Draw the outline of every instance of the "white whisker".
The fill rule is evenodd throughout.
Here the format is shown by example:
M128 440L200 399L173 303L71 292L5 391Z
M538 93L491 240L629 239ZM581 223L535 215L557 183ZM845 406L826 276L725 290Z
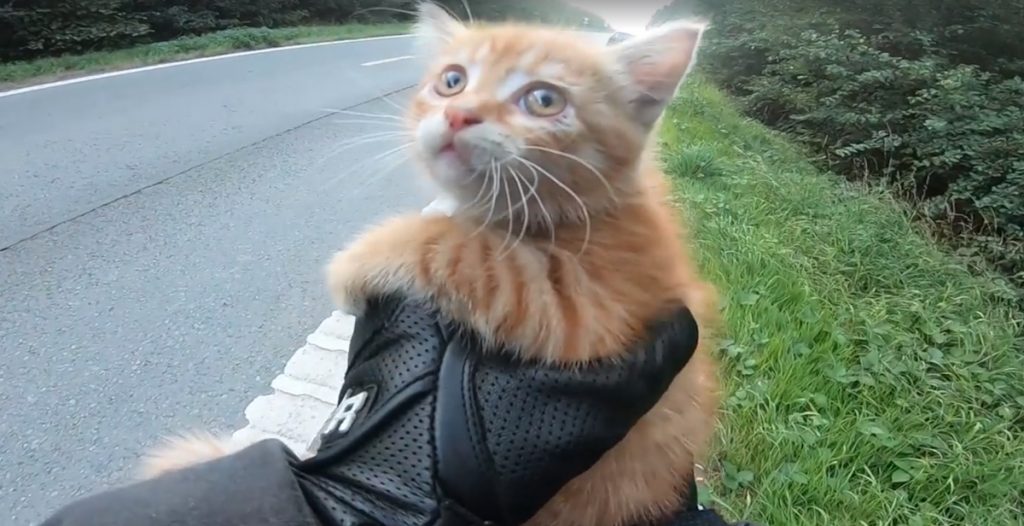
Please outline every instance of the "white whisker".
M409 10L387 7L366 7L353 12L350 18L353 18L359 15L374 11L385 11L409 15L413 17L417 17L419 13Z
M601 182L605 185L613 200L617 200L617 197L613 188L607 180L595 167L578 156L545 147L535 146L528 146L524 149L531 150L538 150L560 156L577 162L595 174Z
M367 162L373 162L382 159L387 156L398 152L411 147L415 145L415 142L410 142L401 145L397 147L382 153L368 160Z
M466 11L470 23L474 23L474 19L469 5L467 0L462 0L462 3Z
M358 181L363 181L371 171L370 165L365 166L359 165L358 167L343 171L329 180L324 186L328 188L332 187L353 178ZM403 157L399 157L398 162L399 164L406 161Z
M325 163L332 158L351 148L377 142L405 137L406 133L396 132L383 132L379 133L369 134L342 143L321 159L314 164L314 166L319 166Z
M490 191L492 171L489 165L484 172L484 180L480 187L477 195L470 204L461 209L470 215L483 214L487 207ZM481 228L474 232L475 235Z
M534 178L532 188L532 194L535 198L541 211L544 216L550 235L550 240L552 244L555 244L556 239L555 234L555 226L554 221L547 209L541 197L536 191L540 183L540 175L535 168L528 165L525 166L532 172Z
M483 206L481 202L485 194L485 192L490 182L491 170L489 166L484 173L484 181L479 190L477 196L464 208L468 211L474 211L478 205Z
M335 184L343 178L354 173L356 173L363 168L394 154L398 153L415 145L415 142L409 142L392 149L388 150L369 159L365 160L338 176L327 184L331 185ZM406 158L401 161L405 162Z
M581 255L586 249L589 244L592 226L589 212L584 202L577 194L542 167L519 156L518 160L526 165L530 165L537 169L540 173L544 175L551 181L570 195L579 205L585 221L586 231L584 241L579 253L576 255Z
M360 144L366 141L370 141L380 139L385 139L407 137L407 133L396 131L386 131L382 132L377 132L364 134L346 141L339 143L338 147L346 147L355 144Z
M505 215L505 221L507 224L507 234L498 251L497 259L503 259L504 255L505 246L511 241L512 237L513 221L512 217L513 205L511 195L511 183L503 177L502 180L502 187L506 196L507 206L507 211Z
M526 192L524 190L521 175L513 169L510 168L510 172L521 196L521 204L516 206L523 209L523 220L521 229L516 239L509 248L509 254L521 243L525 236L529 226L529 209ZM511 232L512 220L510 216L509 223L509 227Z
M450 7L440 2L436 1L431 1L432 4L443 9L445 11L453 18L461 23L465 23L461 16L457 13Z
M339 124L367 124L395 129L405 129L406 127L402 124L382 121L362 120L352 120L347 119L343 120L331 120L332 123Z
M349 110L345 110L328 108L323 108L320 110L336 114L343 114L361 117L387 119L392 120L403 121L401 117L393 115L372 113L358 112Z
M396 161L393 162L384 169L376 172L370 177L366 178L359 184L354 187L349 194L350 196L359 193L371 183L381 179L391 174L396 169L404 164L407 160L406 158L398 157Z
M499 192L500 170L500 165L497 165L493 159L491 162L491 166L494 176L493 182L491 188L491 202L490 209L487 216L478 229L473 235L478 234L488 227L494 215L496 209Z
M378 96L385 102L389 104L400 112L405 113L406 109L391 100L386 94L381 94L383 95Z

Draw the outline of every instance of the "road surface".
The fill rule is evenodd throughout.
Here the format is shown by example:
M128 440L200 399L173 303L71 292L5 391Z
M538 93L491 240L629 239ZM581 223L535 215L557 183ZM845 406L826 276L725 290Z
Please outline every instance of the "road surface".
M245 423L241 412L248 400L265 392L292 352L331 310L319 273L330 254L370 221L405 209L418 211L428 199L396 155L374 159L401 144L396 138L340 150L355 138L392 130L394 126L364 122L367 118L324 111L328 108L392 115L419 73L409 38L403 37L276 51L168 67L0 97L0 463L0 524L32 524L72 497L127 479L140 451L169 431L192 428L231 431Z
M294 351L331 311L320 271L330 255L368 223L403 210L418 211L431 197L396 150L404 140L381 135L398 129L395 120L328 111L396 115L420 72L410 37L401 37L291 48L194 62L0 96L0 524L32 524L76 496L127 480L141 452L168 432L185 429L233 431L246 423L242 410L252 398L271 392L270 383Z

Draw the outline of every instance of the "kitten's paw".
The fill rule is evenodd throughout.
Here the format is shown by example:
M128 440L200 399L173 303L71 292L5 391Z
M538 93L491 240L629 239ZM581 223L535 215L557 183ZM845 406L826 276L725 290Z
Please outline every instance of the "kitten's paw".
M353 315L361 315L365 310L369 300L379 295L398 293L423 295L424 291L418 287L417 271L422 265L424 248L428 239L436 240L450 220L446 217L429 218L418 215L408 215L391 219L369 230L355 240L350 246L335 254L326 268L327 283L331 294L340 310Z
M335 303L339 310L348 314L357 316L362 314L367 305L369 293L366 286L368 277L362 272L362 266L352 250L345 250L335 254L326 269L326 275L328 288Z

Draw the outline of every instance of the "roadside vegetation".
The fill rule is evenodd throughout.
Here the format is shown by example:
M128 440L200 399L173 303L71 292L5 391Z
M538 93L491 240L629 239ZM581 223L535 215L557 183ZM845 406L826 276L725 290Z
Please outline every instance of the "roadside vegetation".
M666 117L662 135L666 169L674 181L678 202L692 222L697 252L706 273L722 289L727 333L720 350L727 390L718 451L708 471L711 501L728 516L771 525L913 525L1020 524L1024 509L1020 488L1024 475L1024 344L1021 313L1014 308L1016 293L1004 277L971 269L912 220L911 211L884 191L830 176L806 160L806 154L780 135L747 118L711 83L698 79L686 88Z
M1024 43L1019 32L1024 23L1024 0L675 0L655 17L659 21L698 13L713 21L701 55L702 69L714 82L736 98L745 113L801 143L819 166L849 179L880 184L913 206L914 215L960 254L1002 272L1020 288L1019 299L1024 306L1024 125Z
M720 348L728 390L718 455L709 470L711 498L731 516L771 525L1021 525L1024 511L1024 210L1024 50L1018 31L1024 20L1024 1L922 0L674 0L655 15L655 23L696 14L712 20L699 66L704 79L687 88L665 121L665 158L682 206L694 220L698 252L708 273L724 290L728 340Z
M306 26L271 29L267 28L244 28L228 29L199 36L184 37L169 41L141 45L124 49L38 59L0 64L0 85L15 86L22 83L33 83L100 72L223 54L236 51L276 47L290 45L407 33L410 25L402 23L383 23L379 24L354 24L331 26Z
M419 0L175 0L14 0L0 4L0 89L66 77L238 51L286 45L395 34L407 31ZM435 0L460 18L467 19L466 5L475 19L513 18L545 21L562 25L600 29L606 26L600 18L561 0L465 0Z

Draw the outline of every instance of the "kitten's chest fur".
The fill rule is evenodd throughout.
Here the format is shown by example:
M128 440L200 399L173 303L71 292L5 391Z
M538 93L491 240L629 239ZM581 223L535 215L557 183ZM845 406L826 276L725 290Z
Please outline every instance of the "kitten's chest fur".
M413 288L433 298L454 319L468 324L496 344L517 349L523 354L556 362L576 362L616 355L640 337L647 325L681 303L688 304L689 283L697 276L685 247L676 211L660 197L661 185L653 185L583 221L559 225L552 230L543 225L518 238L517 218L480 229L472 219L446 219L452 223L424 245L424 257Z

